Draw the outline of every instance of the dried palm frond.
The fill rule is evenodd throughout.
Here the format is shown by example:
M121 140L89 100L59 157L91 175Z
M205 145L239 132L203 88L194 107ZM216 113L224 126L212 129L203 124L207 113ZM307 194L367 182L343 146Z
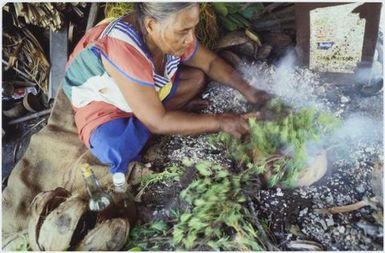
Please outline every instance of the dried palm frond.
M11 33L3 32L3 61L6 65L5 70L12 68L25 80L34 83L39 86L44 93L47 93L49 69L50 69L50 65L39 42L27 28L20 30L15 30Z
M64 23L64 18L63 11L64 11L70 8L81 17L84 15L83 11L77 7L79 6L85 7L85 3L23 3L19 2L17 3L13 3L13 8L9 5L4 6L4 10L11 13L14 25L22 29L26 24L32 24L46 29L50 29L54 31L57 31L61 29Z

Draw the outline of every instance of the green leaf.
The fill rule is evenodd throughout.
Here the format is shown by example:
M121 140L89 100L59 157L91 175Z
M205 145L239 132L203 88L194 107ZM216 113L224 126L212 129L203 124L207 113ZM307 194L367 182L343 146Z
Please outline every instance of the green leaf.
M180 243L183 239L184 235L184 230L178 226L174 226L173 235L173 243L176 244Z
M127 251L143 251L142 248L141 248L137 246L131 248Z
M189 228L191 228L195 230L196 230L200 231L199 230L204 228L207 227L208 224L200 221L201 220L194 217L193 217L189 220L188 224Z
M168 227L166 223L162 220L157 220L159 221L155 221L151 226L151 228L156 230L159 231L165 231Z
M201 162L197 164L196 163L196 168L201 175L204 176L210 176L212 173L210 169L210 167L211 163L207 161L203 161Z
M197 199L194 201L194 205L199 207L200 206L204 206L206 203L206 201L202 199Z
M216 175L220 178L223 178L228 176L229 175L228 171L224 170L219 171Z
M189 213L185 213L181 215L181 219L180 217L182 223L186 223L192 216L194 214Z
M196 232L194 231L190 231L192 232L189 232L187 236L183 242L186 248L187 249L191 249L194 245L194 243L197 238Z
M220 20L222 21L221 22L226 30L230 32L235 31L239 28L238 24L237 24L231 20L229 19L224 18Z
M220 248L217 242L215 241L211 241L207 242L207 245L212 248L212 249L216 251L220 251Z
M246 8L241 11L242 16L243 16L248 19L250 19L254 17L254 15L263 11L264 7L262 3L252 3Z
M225 4L226 3L220 3L215 2L211 3L215 11L220 15L225 17L226 15L227 17L228 12L227 8Z
M184 157L182 160L182 164L186 167L189 167L193 165L193 163L188 157Z

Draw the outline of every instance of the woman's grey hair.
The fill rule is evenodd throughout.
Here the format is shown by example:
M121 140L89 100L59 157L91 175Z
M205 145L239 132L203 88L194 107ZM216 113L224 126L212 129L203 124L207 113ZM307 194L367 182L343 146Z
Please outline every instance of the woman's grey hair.
M160 22L175 14L183 9L193 6L197 4L196 2L141 2L135 4L135 10L137 19L141 28L142 32L144 31L144 19L147 17L153 17L156 21Z

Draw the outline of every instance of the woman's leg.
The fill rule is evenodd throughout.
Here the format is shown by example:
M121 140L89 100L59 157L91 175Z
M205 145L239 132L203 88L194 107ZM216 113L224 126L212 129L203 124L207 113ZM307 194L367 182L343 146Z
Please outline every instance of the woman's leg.
M89 141L90 145L90 149L94 156L102 163L110 165L110 173L121 172L126 172L130 162L137 159L151 135L147 128L135 117L132 116L127 118L119 118L103 124L95 129L91 135ZM185 67L180 70L176 93L165 103L167 109L173 110L184 109L203 88L205 84L205 76L203 72L195 68Z
M90 149L93 155L102 163L110 165L110 173L122 172L125 173L127 170L130 162L138 159L140 153L151 135L147 128L136 118L133 116L126 118L119 118L103 124L95 129L91 135L90 140Z
M175 110L186 109L186 107L201 91L204 88L206 79L204 72L196 68L184 66L178 71L179 78L176 93L170 99L166 104L166 108L170 110Z

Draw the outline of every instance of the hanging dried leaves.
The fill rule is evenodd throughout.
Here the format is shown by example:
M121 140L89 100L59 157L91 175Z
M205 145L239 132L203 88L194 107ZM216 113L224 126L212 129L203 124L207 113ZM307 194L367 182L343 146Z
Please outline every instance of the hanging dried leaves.
M25 24L32 24L46 29L50 29L53 31L59 31L62 27L64 23L64 16L63 11L69 8L75 12L78 16L82 17L84 14L82 10L77 6L85 7L87 3L25 3L17 2L12 4L14 8L9 8L12 7L8 5L4 7L4 10L12 14L13 24L17 27L21 28L25 27Z
M6 64L5 70L8 70L12 68L19 74L22 79L35 84L46 94L48 90L48 80L50 65L40 44L33 34L26 28L20 29L15 29L9 32L3 32L3 63Z

